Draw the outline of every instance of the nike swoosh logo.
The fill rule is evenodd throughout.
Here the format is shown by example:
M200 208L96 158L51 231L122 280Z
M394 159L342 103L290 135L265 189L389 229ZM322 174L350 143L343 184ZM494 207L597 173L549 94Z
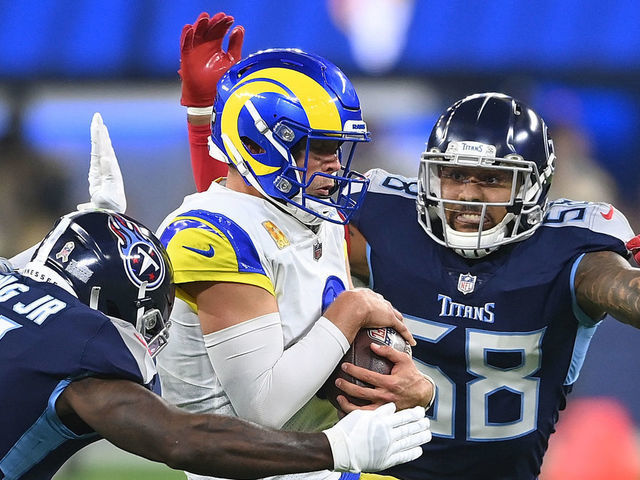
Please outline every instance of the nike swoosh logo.
M215 252L213 247L210 243L208 250L203 250L191 247L185 246L182 247L184 248L204 256L208 258L212 258L215 254Z
M605 218L607 220L611 220L614 212L614 209L612 205L609 206L609 211L605 214L601 212L600 213L604 219Z

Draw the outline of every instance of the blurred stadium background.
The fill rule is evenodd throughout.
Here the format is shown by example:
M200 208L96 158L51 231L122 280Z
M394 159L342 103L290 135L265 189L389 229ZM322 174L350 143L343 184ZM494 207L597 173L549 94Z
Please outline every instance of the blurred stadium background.
M33 244L50 228L52 220L86 200L89 153L89 125L93 112L101 111L110 132L124 175L129 204L128 213L154 228L194 187L189 167L184 108L179 105L178 42L182 26L193 21L201 11L226 11L247 29L244 54L269 47L298 47L332 59L355 81L374 141L358 152L359 169L378 167L414 176L426 139L437 114L457 98L476 91L503 91L527 101L550 123L559 158L552 196L612 202L627 215L636 232L640 230L638 153L640 145L640 4L631 0L539 0L535 2L456 0L370 0L262 1L58 0L0 0L0 158L2 169L0 195L0 252L7 257ZM608 319L594 338L583 372L559 426L578 415L577 425L595 436L619 424L609 442L567 443L568 434L552 442L544 479L572 478L586 457L624 465L623 471L639 475L635 432L640 424L640 358L636 353L640 332ZM130 457L100 443L78 454L55 479L180 479L182 474ZM633 478L620 474L603 476L594 469L578 478Z

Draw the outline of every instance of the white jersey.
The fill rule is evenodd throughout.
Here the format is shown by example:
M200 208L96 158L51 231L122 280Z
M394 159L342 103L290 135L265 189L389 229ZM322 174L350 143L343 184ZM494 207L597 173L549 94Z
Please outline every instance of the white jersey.
M233 191L213 182L208 191L187 196L180 207L168 216L159 229L158 234L168 251L173 264L176 284L198 281L224 281L244 283L260 286L275 295L280 315L285 349L300 340L309 330L341 288L348 288L344 233L344 227L324 221L316 233L264 199ZM237 415L215 374L206 351L194 301L178 287L176 304L171 317L170 342L157 358L158 371L162 382L163 396L166 400L189 411ZM320 400L310 391L309 400L282 428L300 431L321 431L337 421L336 411L328 401ZM339 473L325 471L285 476L289 479L300 478L316 480L339 477ZM192 479L205 477L189 475Z

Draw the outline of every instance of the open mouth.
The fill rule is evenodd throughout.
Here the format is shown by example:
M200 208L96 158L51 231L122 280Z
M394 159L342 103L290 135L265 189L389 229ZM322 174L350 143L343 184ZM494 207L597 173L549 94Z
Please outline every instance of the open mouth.
M448 209L449 224L456 230L463 231L471 231L478 232L482 226L482 230L485 231L493 227L495 223L487 211L483 217L481 209Z

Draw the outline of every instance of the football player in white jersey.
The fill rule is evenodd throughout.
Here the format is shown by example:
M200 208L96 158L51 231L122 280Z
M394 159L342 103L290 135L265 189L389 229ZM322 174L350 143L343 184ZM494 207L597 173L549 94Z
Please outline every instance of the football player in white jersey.
M186 414L162 401L156 394L158 383L153 358L168 342L169 314L174 300L173 274L169 258L160 243L143 225L108 208L124 210L126 203L122 178L109 136L99 114L94 115L91 128L92 148L89 178L91 201L63 218L36 248L30 261L17 273L8 261L2 263L0 311L0 358L5 366L0 373L3 434L0 438L0 479L50 478L73 453L102 437L128 451L179 468L246 479L270 473L298 472L327 468L354 472L379 470L421 455L420 444L431 439L422 407L396 412L392 402L374 411L355 411L322 433L300 433L269 430L228 416Z
M157 359L165 399L189 410L229 413L270 427L310 431L318 430L337 421L337 412L329 403L314 396L340 361L360 327L392 326L413 343L399 313L383 298L367 289L351 289L344 239L344 225L360 204L368 182L349 168L356 143L369 140L355 90L344 74L327 60L300 51L279 49L257 52L232 67L219 82L214 115L214 129L209 147L213 157L231 164L225 186L214 182L207 191L186 197L184 203L164 220L158 232L174 264L178 300L172 318L172 342ZM372 408L393 400L399 409L428 405L433 397L433 382L418 372L408 355L383 347L376 351L396 363L392 375L371 377L374 387L358 393ZM339 478L338 474L326 471L304 475L309 478ZM342 409L349 412L356 407L340 397ZM345 193L357 190L362 193L348 198Z
M535 478L538 474L550 432L579 373L590 338L605 312L624 322L639 327L637 269L631 268L623 257L631 250L640 262L640 237L633 236L625 217L610 205L562 200L547 204L547 195L556 157L544 123L537 114L516 100L502 94L481 94L462 99L445 112L435 127L422 161L419 178L407 178L378 170L367 173L372 189L350 225L350 267L412 318L408 323L420 342L413 352L422 369L438 380L438 395L431 414L435 440L423 447L427 453L415 462L392 470L399 478ZM206 155L192 127L198 116L190 116L190 142L196 185L207 185L220 170L204 169ZM525 352L521 366L502 376L504 358L518 351ZM541 326L546 333L544 342L524 348L516 342L535 337ZM501 339L495 349L488 345L464 345L479 339ZM222 69L236 61L237 57L223 56L217 66ZM183 89L204 86L183 77ZM213 76L217 73L211 64L202 70ZM542 358L545 366L539 370L534 363ZM494 385L493 391L482 392L486 385ZM546 293L526 293L530 287ZM525 368L527 375L521 378L518 370ZM420 217L414 216L417 199ZM532 393L540 400L531 405ZM237 42L240 29L233 30Z

